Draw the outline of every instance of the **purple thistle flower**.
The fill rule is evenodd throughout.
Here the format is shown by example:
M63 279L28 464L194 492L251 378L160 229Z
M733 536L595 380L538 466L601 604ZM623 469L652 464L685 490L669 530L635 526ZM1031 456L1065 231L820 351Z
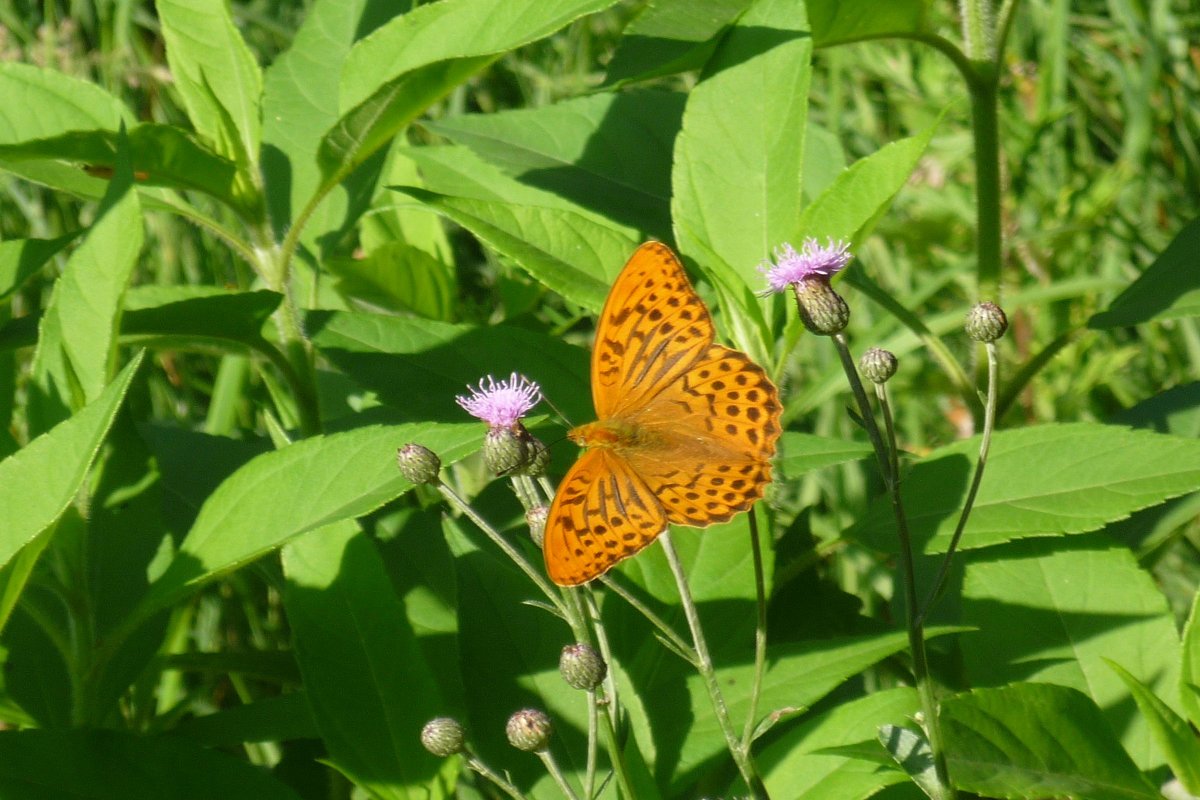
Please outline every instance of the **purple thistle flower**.
M539 385L514 371L508 380L496 381L490 374L481 380L477 388L468 387L471 391L470 395L456 395L456 402L469 413L479 419L488 423L491 428L511 428L534 406L542 400L542 393Z
M788 287L806 278L817 276L829 278L845 267L853 257L848 251L849 243L842 240L835 242L830 238L825 246L821 246L815 238L809 237L804 242L799 253L788 242L775 249L775 263L771 264L769 260L759 267L759 271L764 274L770 286L768 293L785 291Z

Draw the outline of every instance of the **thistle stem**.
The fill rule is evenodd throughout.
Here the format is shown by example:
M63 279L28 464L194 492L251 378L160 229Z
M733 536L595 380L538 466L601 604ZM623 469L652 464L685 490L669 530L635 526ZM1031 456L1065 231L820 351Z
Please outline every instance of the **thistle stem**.
M742 738L742 748L749 752L756 727L759 699L765 667L767 639L767 612L764 569L756 512L752 507L748 516L749 528L755 573L757 615L755 637L755 668L747 715Z
M493 783L514 800L526 800L525 796L511 783L493 771L472 752L468 750L464 752L464 757L469 768Z
M695 648L684 640L675 630L644 603L609 575L600 577L601 582L609 589L621 597L650 622L670 644L674 646L682 657L698 669L699 661Z
M538 751L536 753L565 796L569 800L579 800L578 796L574 790L567 781L564 775L559 767L550 750L547 748Z
M913 547L901 496L896 443L889 405L883 401L881 408L888 436L886 442L880 431L843 333L836 333L832 337L858 406L860 416L872 442L897 523L901 562L901 574L904 590L908 637L913 660L913 670L925 720L925 729L933 756L936 775L941 791L940 797L953 800L957 795L949 780L941 734L937 700L927 659L923 624L918 614Z
M693 639L698 659L697 667L703 679L711 700L718 723L725 737L728 748L743 779L755 800L769 800L769 796L748 751L738 739L717 679L713 663L681 562L671 540L670 531L665 531L659 538L676 581L682 605Z
M919 621L923 624L931 610L940 598L945 586L953 556L961 539L975 501L985 468L993 432L998 399L998 376L999 370L997 349L994 343L989 342L985 344L987 356L988 366L987 398L985 403L983 429L981 437L979 454L970 486L954 532L937 574L918 617Z

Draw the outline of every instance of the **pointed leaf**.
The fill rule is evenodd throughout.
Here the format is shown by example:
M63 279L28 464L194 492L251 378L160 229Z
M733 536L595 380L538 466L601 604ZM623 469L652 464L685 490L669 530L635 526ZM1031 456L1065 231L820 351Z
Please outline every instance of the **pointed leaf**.
M0 301L5 300L21 287L24 281L40 270L53 257L78 236L77 232L52 239L12 239L0 243Z
M1142 274L1103 311L1096 314L1088 321L1088 327L1103 329L1135 325L1147 322L1193 317L1200 314L1200 279L1195 268L1195 253L1200 252L1200 218L1185 225L1168 246Z
M139 353L93 402L65 421L0 463L0 565L5 564L23 547L55 521L76 495L116 414L142 358Z
M945 699L941 705L941 718L949 769L955 784L962 789L997 798L1030 798L1061 797L1082 800L1151 800L1160 796L1146 781L1109 731L1092 699L1073 689L1043 684L1019 684L999 689L983 689Z
M1128 688L1150 728L1152 734L1165 754L1167 762L1175 776L1191 794L1200 794L1200 741L1187 722L1162 701L1142 682L1114 661L1105 658L1106 663L1114 670Z
M831 439L810 434L785 431L780 440L780 454L777 461L781 474L779 480L793 480L810 471L871 457L874 452L868 443Z

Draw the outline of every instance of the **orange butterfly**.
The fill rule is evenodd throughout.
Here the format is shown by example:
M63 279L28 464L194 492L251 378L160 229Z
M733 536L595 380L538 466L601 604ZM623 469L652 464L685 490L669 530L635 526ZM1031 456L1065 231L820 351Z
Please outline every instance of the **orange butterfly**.
M547 517L543 547L547 573L558 585L578 585L595 578L652 542L670 523L700 527L727 520L751 506L769 484L781 410L775 385L744 353L713 343L716 332L707 308L690 283L676 255L664 244L649 241L638 248L615 281L599 319L591 366L591 385L598 421L574 428L568 436L587 450L564 477Z

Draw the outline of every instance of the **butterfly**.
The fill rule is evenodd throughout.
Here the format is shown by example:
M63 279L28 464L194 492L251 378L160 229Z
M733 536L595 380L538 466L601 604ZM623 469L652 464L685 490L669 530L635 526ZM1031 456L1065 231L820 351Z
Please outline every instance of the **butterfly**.
M649 241L637 249L614 282L599 319L591 363L591 385L597 421L572 429L567 436L587 449L565 475L548 512L543 545L547 573L557 585L578 585L593 579L650 544L670 524L705 527L748 509L762 494L771 477L771 461L780 432L778 391L766 374L743 353L714 343L715 330L709 311L689 281L680 261L667 245Z

